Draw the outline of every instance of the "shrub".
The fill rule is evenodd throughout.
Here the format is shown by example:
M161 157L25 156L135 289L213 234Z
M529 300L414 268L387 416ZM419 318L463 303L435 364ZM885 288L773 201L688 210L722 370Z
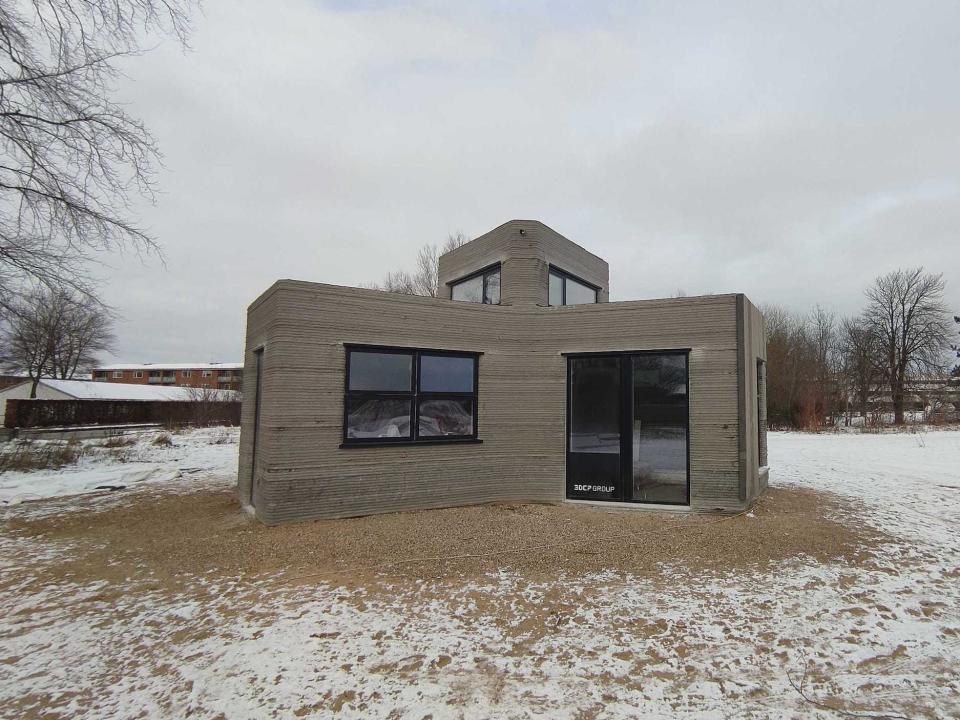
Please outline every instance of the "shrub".
M155 437L151 444L154 446L163 447L169 447L173 446L173 442L171 437L167 432L162 432Z
M175 435L181 434L184 430L184 422L172 420L167 420L162 425L164 429L168 434Z
M109 437L102 443L102 447L107 448L119 448L128 447L136 444L137 440L135 436L114 435Z

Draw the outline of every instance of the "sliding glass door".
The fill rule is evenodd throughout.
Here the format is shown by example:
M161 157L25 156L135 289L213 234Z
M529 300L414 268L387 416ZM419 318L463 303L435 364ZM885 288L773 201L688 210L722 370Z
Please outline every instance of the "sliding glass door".
M669 504L689 504L688 457L689 408L688 403L688 358L685 352L640 352L605 355L569 356L568 362L567 498Z

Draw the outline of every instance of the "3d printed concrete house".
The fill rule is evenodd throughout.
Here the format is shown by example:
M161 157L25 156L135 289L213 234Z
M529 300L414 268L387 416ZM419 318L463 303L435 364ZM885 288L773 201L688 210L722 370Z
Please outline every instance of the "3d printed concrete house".
M497 501L601 501L679 505L701 510L745 508L766 486L765 337L761 313L741 294L608 303L608 263L538 222L515 219L440 257L440 299L289 280L279 280L249 307L238 493L265 524Z

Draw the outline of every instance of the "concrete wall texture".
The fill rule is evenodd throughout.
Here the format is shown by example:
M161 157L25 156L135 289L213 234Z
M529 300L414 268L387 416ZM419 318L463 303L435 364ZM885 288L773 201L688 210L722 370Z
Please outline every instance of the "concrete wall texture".
M762 435L756 361L766 359L763 317L742 294L609 303L607 263L538 222L513 220L440 258L441 288L451 281L496 262L501 262L502 305L485 305L288 280L278 281L250 306L248 316L238 494L265 524L497 501L559 502L565 500L567 353L666 350L689 350L689 405L690 507L699 510L738 510L748 505L766 486L766 472L758 467ZM351 344L479 352L478 444L376 446L342 448L346 349ZM597 304L547 308L547 270L553 264L602 288Z

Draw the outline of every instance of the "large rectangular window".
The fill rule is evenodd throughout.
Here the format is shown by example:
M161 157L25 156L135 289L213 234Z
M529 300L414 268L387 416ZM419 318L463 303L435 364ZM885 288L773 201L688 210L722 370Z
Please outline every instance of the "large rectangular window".
M589 304L598 302L598 288L557 268L551 266L549 272L548 295L548 304L552 306Z
M477 436L477 408L478 354L451 351L381 348L357 346L347 348L347 378L344 411L343 441L345 445L475 440Z
M501 276L500 265L496 264L451 283L451 299L459 301L488 304L500 304L500 286Z

